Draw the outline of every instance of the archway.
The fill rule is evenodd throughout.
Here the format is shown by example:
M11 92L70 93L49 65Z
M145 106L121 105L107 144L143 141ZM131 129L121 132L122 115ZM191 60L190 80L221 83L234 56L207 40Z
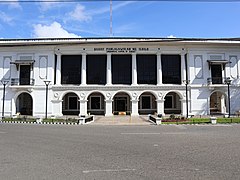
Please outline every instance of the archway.
M95 92L96 93L91 93L88 97L87 112L94 115L104 115L105 113L105 104L104 97L101 93Z
M141 94L139 98L138 111L140 115L153 114L157 112L157 105L155 96L151 93L149 92L145 92Z
M114 115L123 114L131 114L131 108L130 97L127 93L121 92L120 92L116 94L113 99L113 113Z
M181 109L181 103L180 98L178 94L174 92L171 92L167 93L164 99L164 113L167 114L181 114L182 110Z
M22 93L17 97L16 104L16 110L17 114L18 112L22 115L28 115L32 116L33 114L33 101L31 95L27 93Z
M210 114L222 114L226 113L226 98L225 94L221 93L223 92L215 91L217 92L212 93L210 97Z
M79 115L80 111L80 107L79 98L75 93L68 93L63 97L62 108L62 114L65 115Z

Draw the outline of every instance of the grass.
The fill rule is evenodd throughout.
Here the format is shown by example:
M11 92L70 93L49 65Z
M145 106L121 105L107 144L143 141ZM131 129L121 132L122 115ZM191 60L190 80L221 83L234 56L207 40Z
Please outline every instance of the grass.
M26 118L23 117L19 118L5 118L1 121L7 122L11 122L15 121L20 122L37 122L37 118ZM42 122L48 122L53 123L57 122L68 123L78 123L78 120L73 118L69 118L65 119L43 119Z
M202 124L202 123L204 124L211 123L210 118L188 118L190 119L180 120L181 119L173 121L171 120L167 121L165 118L164 123L162 120L162 124ZM238 117L234 117L232 118L217 118L217 123L222 123L220 124L229 123L240 123L240 118Z

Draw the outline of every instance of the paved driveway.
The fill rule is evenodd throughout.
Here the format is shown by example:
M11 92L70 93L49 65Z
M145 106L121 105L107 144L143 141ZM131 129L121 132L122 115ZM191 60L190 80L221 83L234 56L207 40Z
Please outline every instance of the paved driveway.
M156 179L234 179L232 180L240 179L240 125L185 125L168 125L156 126L150 125L142 126L110 126L88 125L83 126L63 125L44 125L22 124L0 124L0 179L19 179L23 180L46 179L94 179L98 180L117 179L121 180L130 179L135 179L139 180L146 179L152 180Z

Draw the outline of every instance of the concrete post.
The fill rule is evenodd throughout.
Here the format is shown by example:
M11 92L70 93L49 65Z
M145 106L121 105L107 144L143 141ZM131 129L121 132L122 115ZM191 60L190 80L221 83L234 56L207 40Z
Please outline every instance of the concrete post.
M106 107L105 112L105 116L113 116L112 105L113 100L105 100L106 104L105 109Z
M81 85L86 85L86 53L82 53L82 65L81 80Z
M137 62L136 57L136 53L133 53L132 56L132 85L137 85L137 63L136 60Z
M131 115L134 116L138 116L139 115L138 110L138 104L139 100L131 100L132 104L132 108Z
M111 64L111 55L109 52L107 55L107 75L106 73L107 79L107 85L111 85L112 83L112 79Z

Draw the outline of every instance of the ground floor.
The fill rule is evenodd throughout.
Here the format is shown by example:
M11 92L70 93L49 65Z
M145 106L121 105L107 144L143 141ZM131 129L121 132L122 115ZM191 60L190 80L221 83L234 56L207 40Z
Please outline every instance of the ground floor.
M38 89L20 89L6 93L4 112L6 116L9 116L17 114L35 116L44 116L47 112L47 116L55 116L57 117L74 115L75 116L91 114L96 115L112 116L115 115L130 115L135 116L139 115L158 114L167 115L172 114L185 116L187 115L200 115L223 114L227 114L229 109L229 103L230 105L232 114L240 109L240 103L237 101L239 92L235 94L235 98L232 96L229 100L227 93L226 88L213 89L188 87L186 90L184 86L178 86L169 88L160 88L152 87L147 90L142 87L127 87L123 88L115 87L87 87L83 88L70 86L66 87L52 87L48 90L47 99L46 96L46 91L44 88Z

